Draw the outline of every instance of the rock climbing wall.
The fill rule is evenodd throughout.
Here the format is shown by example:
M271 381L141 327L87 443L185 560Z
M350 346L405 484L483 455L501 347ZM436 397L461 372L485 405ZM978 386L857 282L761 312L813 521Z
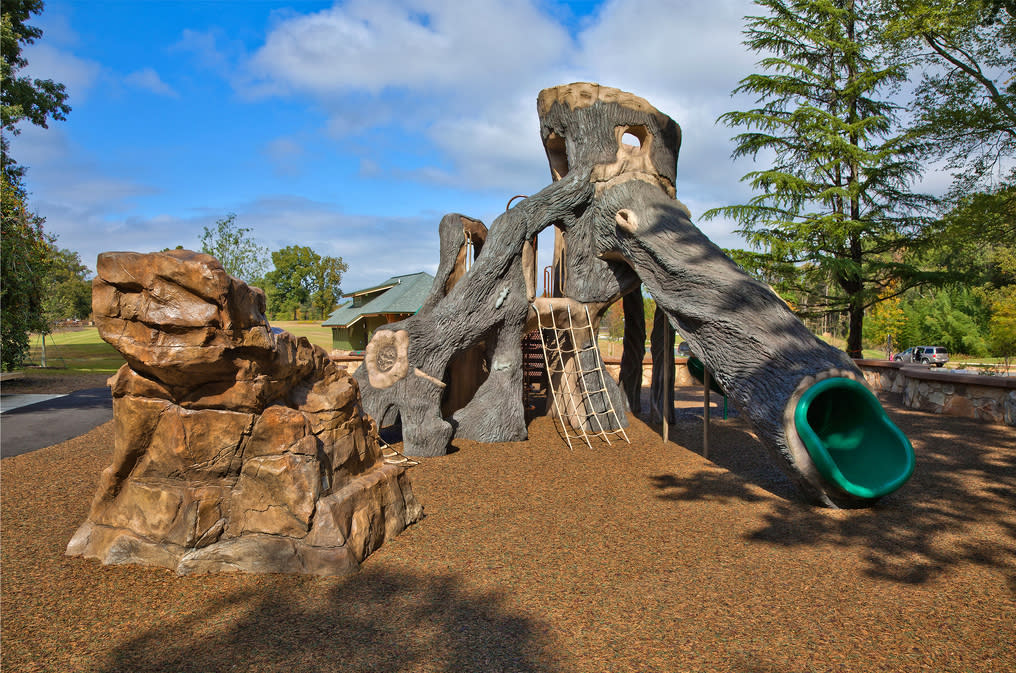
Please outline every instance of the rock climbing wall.
M114 399L115 444L112 463L103 473L88 516L68 545L67 554L95 558L105 563L133 563L162 566L180 573L239 571L344 575L355 571L370 553L423 515L403 466L385 463L374 421L363 413L357 383L342 366L329 361L324 350L286 332L272 330L264 317L264 294L227 275L215 258L187 250L148 254L117 252L100 254L93 290L93 311L101 337L122 353L127 362L110 381Z

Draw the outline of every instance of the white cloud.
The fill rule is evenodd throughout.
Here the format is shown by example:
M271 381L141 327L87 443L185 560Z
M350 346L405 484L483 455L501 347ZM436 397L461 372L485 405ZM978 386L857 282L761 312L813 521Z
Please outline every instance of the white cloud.
M393 275L421 271L435 272L438 263L439 243L437 233L439 219L427 214L411 217L395 217L345 213L332 204L290 195L275 195L238 205L234 210L241 225L250 228L257 239L271 250L278 250L290 245L307 245L320 254L341 257L350 269L344 276L343 288L354 289L371 286ZM209 224L215 217L207 215Z
M397 169L382 156L370 157L375 171L394 176L467 189L508 189L545 184L548 175L538 133L535 102L540 87L561 82L547 77L568 60L573 46L567 32L528 0L471 2L466 12L460 3L443 0L355 0L325 11L281 18L246 64L246 78L237 85L241 96L311 95L326 109L328 134L338 139L393 124L431 143L442 155L435 164L409 171Z
M465 13L459 4L438 0L357 0L317 13L282 17L247 63L242 95L312 95L325 108L332 137L351 137L369 128L393 124L431 143L442 155L434 163L407 171L393 168L386 156L370 156L372 172L445 186L506 192L535 191L550 181L539 136L535 102L539 89L576 80L593 80L638 94L677 120L685 131L679 173L681 194L732 203L748 193L738 180L750 167L750 161L735 167L730 160L732 130L715 124L716 117L740 104L728 97L740 78L753 70L755 58L741 46L742 17L753 7L747 0L684 3L678 8L666 0L614 0L603 7L572 42L564 29L527 0L473 3Z
M558 61L568 45L568 34L527 0L477 0L465 6L455 0L355 0L310 15L294 16L280 21L267 36L265 43L252 57L248 65L252 85L264 92L305 91L328 97L355 89L377 93L392 87L431 94L436 90L452 93L454 102L463 95L473 98L509 85L521 75L529 79L533 71Z
M159 74L151 67L148 67L132 72L125 76L124 80L127 84L150 92L155 94L172 98L178 98L179 94L161 78Z
M707 208L744 201L748 190L737 181L751 167L748 161L734 166L729 159L733 130L714 124L717 115L743 104L727 96L740 78L753 70L755 57L740 47L742 16L752 8L748 0L680 3L657 0L612 0L572 37L533 0L479 0L467 6L448 0L352 0L321 12L277 14L261 46L252 53L215 31L184 31L171 51L193 55L203 72L226 78L253 107L265 95L305 101L326 118L317 131L358 155L360 174L373 180L408 179L463 194L468 203L447 202L440 211L466 210L490 222L513 193L534 193L551 181L539 134L535 97L542 88L579 80L596 81L641 95L680 123L685 134L679 165L679 195L697 215ZM435 269L439 213L422 212L409 218L374 215L368 207L384 213L385 203L360 206L361 214L344 213L336 206L291 194L247 202L226 202L217 210L138 214L138 197L152 192L146 185L96 173L93 167L59 160L73 153L61 135L51 135L29 147L26 156L50 230L60 234L61 245L79 250L86 261L110 246L142 250L197 245L201 228L230 210L271 250L298 243L343 258L351 265L344 287L365 287L394 273ZM301 133L255 140L276 174L296 177L317 139ZM56 69L48 75L86 89L102 74L99 65L52 49L37 56L40 65ZM127 83L163 95L176 94L154 69L146 68L126 76ZM699 224L720 246L740 245L728 220Z
M71 100L79 102L85 99L102 73L102 67L94 61L79 58L68 52L57 48L46 42L37 42L24 48L23 53L28 62L22 73L33 78L48 79L64 84Z

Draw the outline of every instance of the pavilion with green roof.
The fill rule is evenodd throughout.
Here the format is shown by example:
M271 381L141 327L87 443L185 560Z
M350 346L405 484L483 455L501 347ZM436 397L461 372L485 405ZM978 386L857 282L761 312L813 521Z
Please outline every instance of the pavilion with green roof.
M405 319L415 314L421 307L432 287L434 277L425 271L412 274L395 276L376 286L342 295L352 300L339 306L321 325L332 328L332 343L334 349L356 351L363 350L376 329L383 325Z

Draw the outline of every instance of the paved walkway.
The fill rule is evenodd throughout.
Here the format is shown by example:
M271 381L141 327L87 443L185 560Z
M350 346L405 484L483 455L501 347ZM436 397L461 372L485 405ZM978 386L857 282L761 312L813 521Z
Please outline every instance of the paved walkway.
M108 386L77 391L66 395L0 395L0 455L4 458L18 455L74 438L111 419L112 415L112 396Z

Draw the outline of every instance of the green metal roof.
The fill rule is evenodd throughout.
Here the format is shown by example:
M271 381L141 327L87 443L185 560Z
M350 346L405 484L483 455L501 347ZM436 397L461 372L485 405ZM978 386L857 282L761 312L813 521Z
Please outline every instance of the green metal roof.
M393 277L377 286L343 295L347 297L369 293L376 290L380 294L361 306L354 307L351 300L335 310L322 324L323 326L338 327L346 327L354 323L362 317L370 315L389 314L415 314L421 307L433 285L434 277L426 272L416 273Z

